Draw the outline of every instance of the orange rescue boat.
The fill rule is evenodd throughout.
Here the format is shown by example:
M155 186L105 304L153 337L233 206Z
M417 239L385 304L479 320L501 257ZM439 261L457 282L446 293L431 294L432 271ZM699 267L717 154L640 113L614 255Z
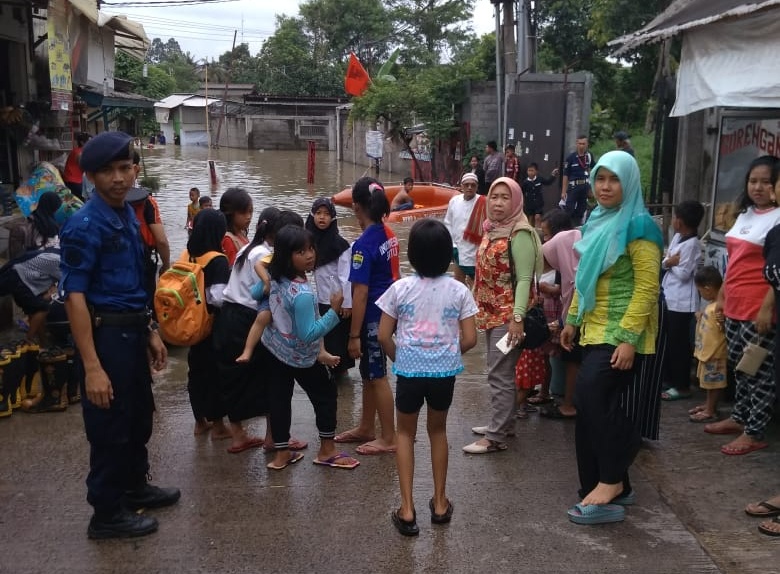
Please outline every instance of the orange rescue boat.
M414 202L414 209L399 211L392 211L386 219L388 223L404 222L429 217L443 217L446 213L450 199L461 193L458 189L439 183L419 183L415 182L411 195ZM352 192L351 187L347 187L332 197L334 204L346 207L352 207ZM403 189L403 185L385 185L385 191L390 203L399 190Z

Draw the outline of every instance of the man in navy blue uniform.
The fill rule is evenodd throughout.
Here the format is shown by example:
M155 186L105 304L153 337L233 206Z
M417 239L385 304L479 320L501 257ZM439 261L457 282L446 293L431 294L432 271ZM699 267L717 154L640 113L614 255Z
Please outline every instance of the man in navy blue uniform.
M570 154L565 160L562 175L562 188L561 197L565 204L564 208L571 217L574 225L580 225L587 209L587 200L591 192L589 181L589 175L596 162L593 154L588 151L588 139L586 135L579 135L576 141L576 151Z
M157 519L133 511L172 505L181 497L178 489L154 487L147 482L149 467L146 445L151 435L154 406L152 391L151 367L162 369L167 361L167 352L146 307L147 295L144 286L144 261L138 221L125 198L134 181L132 137L119 132L105 132L89 140L82 152L79 165L96 188L90 201L67 221L60 233L62 278L60 288L83 370L82 407L86 433L90 446L90 469L87 479L87 501L95 508L87 532L92 539L142 536L157 531Z

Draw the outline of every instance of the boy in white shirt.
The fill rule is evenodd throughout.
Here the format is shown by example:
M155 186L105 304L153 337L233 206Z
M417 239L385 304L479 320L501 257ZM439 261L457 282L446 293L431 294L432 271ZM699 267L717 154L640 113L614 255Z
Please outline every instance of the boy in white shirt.
M704 207L696 200L686 200L677 205L674 210L673 227L676 232L671 242L661 265L665 273L662 282L663 298L663 307L662 334L659 338L659 350L663 349L662 358L668 387L661 395L661 399L669 401L682 399L691 397L690 384L690 373L693 356L693 347L691 339L691 325L698 307L699 299L694 277L701 254L701 245L697 237L698 227L704 215Z

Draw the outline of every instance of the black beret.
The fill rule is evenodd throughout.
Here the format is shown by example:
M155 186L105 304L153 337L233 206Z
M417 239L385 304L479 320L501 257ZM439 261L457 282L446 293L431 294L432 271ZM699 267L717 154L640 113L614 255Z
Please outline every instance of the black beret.
M626 132L621 130L616 132L613 137L617 140L624 141L628 139L630 139L630 135Z
M90 139L84 146L79 161L81 169L85 172L96 172L113 161L133 159L132 137L126 133L114 131L104 132Z

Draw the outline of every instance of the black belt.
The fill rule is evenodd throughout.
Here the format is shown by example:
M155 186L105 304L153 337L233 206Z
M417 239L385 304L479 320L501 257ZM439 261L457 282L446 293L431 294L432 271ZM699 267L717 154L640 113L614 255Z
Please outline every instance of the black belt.
M125 312L105 311L91 308L90 312L93 327L109 326L146 327L149 325L151 318L151 311L147 309L140 311L129 311Z
M580 180L574 180L569 182L569 186L575 186L579 185L588 184L590 180L586 179L582 179Z

